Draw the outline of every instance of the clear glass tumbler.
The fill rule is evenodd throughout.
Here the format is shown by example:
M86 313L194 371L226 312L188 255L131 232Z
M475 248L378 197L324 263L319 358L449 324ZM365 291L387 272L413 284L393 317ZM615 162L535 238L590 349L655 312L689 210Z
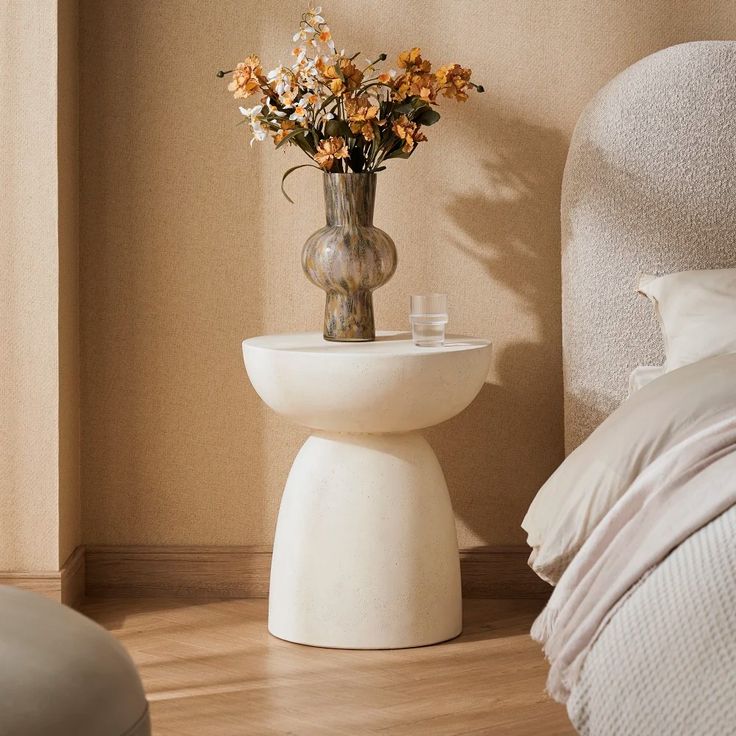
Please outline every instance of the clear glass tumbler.
M423 347L435 347L444 345L446 325L448 321L447 304L447 294L427 294L425 295L411 295L410 300L410 317L412 328L413 341L415 345Z

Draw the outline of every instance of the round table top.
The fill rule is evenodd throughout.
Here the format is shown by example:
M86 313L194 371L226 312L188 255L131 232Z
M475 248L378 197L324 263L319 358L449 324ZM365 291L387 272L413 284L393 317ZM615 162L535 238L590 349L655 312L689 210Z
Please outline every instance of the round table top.
M380 332L374 342L327 342L320 333L289 334L257 337L245 340L242 345L246 369L256 391L272 409L300 424L319 430L343 432L402 432L430 426L452 417L467 406L482 388L490 366L491 342L481 339L449 335L444 345L436 347L419 347L413 344L410 332Z
M400 357L412 355L428 355L481 349L486 348L491 344L489 340L457 335L447 335L443 345L435 347L421 347L413 344L411 332L389 331L379 331L374 342L337 342L325 340L320 332L269 335L250 338L243 341L243 345L249 348L257 348L298 353L330 353L365 357L377 355L383 355Z

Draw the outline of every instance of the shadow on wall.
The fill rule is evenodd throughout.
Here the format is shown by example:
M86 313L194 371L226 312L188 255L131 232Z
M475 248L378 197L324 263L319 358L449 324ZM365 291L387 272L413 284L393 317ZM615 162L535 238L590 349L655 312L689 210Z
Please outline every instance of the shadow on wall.
M475 259L494 284L515 294L514 310L499 318L524 320L525 334L536 333L536 340L494 346L494 383L486 384L475 402L459 416L427 433L445 469L457 515L481 542L497 538L496 525L507 527L520 524L523 512L535 493L563 458L563 437L560 293L560 193L567 143L561 132L495 114L481 122L491 143L489 156L484 163L485 179L473 193L458 197L446 207L454 227L453 246ZM464 462L446 462L457 455L464 457Z

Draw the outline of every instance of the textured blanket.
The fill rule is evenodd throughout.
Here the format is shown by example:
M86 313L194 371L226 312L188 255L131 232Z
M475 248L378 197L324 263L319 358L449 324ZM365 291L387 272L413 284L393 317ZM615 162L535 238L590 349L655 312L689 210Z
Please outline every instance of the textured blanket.
M547 686L550 696L565 703L576 682L588 651L617 603L635 583L679 544L736 502L736 482L732 462L720 462L736 453L736 417L732 415L716 417L706 426L665 453L645 468L627 492L596 527L559 582L548 604L532 627L532 636L543 645L551 666Z
M567 702L568 715L580 736L734 736L736 732L736 616L736 509L734 505L682 543L624 596L606 624L597 635ZM730 466L732 475L736 478L736 453L717 461Z

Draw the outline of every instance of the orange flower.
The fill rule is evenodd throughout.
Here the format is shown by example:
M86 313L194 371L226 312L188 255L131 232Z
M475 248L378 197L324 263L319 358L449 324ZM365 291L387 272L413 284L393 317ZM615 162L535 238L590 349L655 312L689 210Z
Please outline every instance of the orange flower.
M439 89L435 75L427 73L406 72L395 81L392 95L393 99L400 102L410 96L417 96L426 101L431 103L435 102Z
M296 123L291 120L288 119L284 120L279 120L280 128L279 132L275 134L273 139L275 145L278 145L290 132L296 128Z
M324 76L326 75L328 68L327 61L328 57L324 56L317 56L315 59L315 68Z
M410 94L418 96L426 102L434 103L436 99L438 91L438 85L436 76L429 73L424 73L420 74L412 74L410 82Z
M332 93L339 96L343 94L345 90L352 91L359 87L363 79L363 72L358 69L349 59L341 58L338 63L337 67L333 65L327 68L324 72L324 76L328 83Z
M346 102L346 110L351 133L360 133L366 141L371 141L374 137L374 129L373 124L383 125L384 121L378 121L379 107L376 105L372 105L367 95L359 98L349 98Z
M233 77L232 81L228 86L228 90L234 93L234 99L246 98L260 89L262 83L266 81L264 76L259 57L255 55L247 56L244 62L239 63L233 73Z
M402 115L398 120L394 122L392 127L393 131L404 143L401 150L406 153L410 153L414 148L416 144L427 140L426 136L422 133L418 124L410 121L406 115Z
M331 137L321 142L314 156L315 162L326 171L330 171L336 159L340 159L347 158L349 154L348 150L342 137Z
M345 87L343 82L340 78L336 78L329 83L329 86L332 93L337 96L341 96L343 92Z
M348 88L351 91L359 87L363 79L363 72L358 69L349 59L340 59L340 68Z
M468 99L468 85L471 75L471 69L462 67L458 64L452 64L440 68L436 73L437 81L444 96L450 98L454 98L458 101L464 101Z
M420 48L415 47L410 50L400 53L398 60L398 65L402 68L409 70L415 70L421 72L429 72L431 69L431 62L422 59Z

